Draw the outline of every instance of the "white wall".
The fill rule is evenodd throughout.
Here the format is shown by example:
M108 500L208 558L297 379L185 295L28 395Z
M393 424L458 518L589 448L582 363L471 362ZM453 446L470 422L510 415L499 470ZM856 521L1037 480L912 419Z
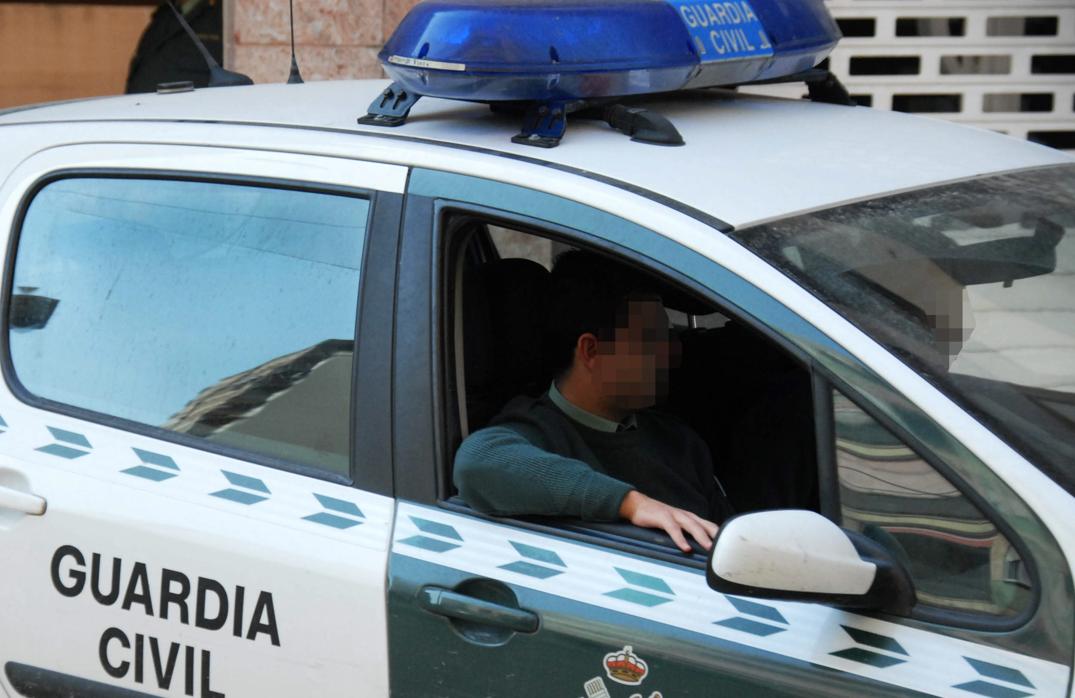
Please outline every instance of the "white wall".
M831 58L831 68L854 95L869 96L874 108L916 110L930 106L946 109L932 115L1007 133L1017 137L1058 141L1067 149L1075 149L1075 0L828 0L833 15L845 24L857 20L869 25L873 21L873 36L845 36ZM901 75L873 75L851 74L854 65L865 59L887 56L918 59L918 73ZM898 36L901 18L908 25L947 32L962 25L962 35L936 36ZM1031 21L1029 27L1048 31L1055 24L1055 35L1018 35L1027 28L1025 17L1042 18ZM764 91L791 96L803 93L801 86L782 86ZM1042 63L1065 61L1064 73L1044 73ZM1018 111L1024 94L1029 106L1051 106L1048 111ZM928 26L908 21L915 18L935 18ZM941 96L930 105L930 96Z

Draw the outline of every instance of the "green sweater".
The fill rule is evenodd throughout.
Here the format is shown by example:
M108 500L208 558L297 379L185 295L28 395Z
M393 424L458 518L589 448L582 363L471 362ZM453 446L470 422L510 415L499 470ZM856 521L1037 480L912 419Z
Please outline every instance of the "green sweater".
M498 515L520 515L533 514L572 517L596 521L619 520L619 508L624 497L633 489L666 503L718 522L730 515L730 508L715 479L707 446L690 428L674 417L651 409L636 413L637 429L613 434L589 428L567 417L545 394L541 398L518 397L511 401L489 426L470 435L459 448L455 458L454 482L465 502L481 512Z

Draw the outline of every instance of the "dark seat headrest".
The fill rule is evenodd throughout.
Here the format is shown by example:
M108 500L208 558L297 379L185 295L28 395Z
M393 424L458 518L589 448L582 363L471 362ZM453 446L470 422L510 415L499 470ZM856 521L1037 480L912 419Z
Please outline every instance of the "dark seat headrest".
M473 430L484 425L514 396L525 393L534 395L544 391L549 379L546 375L543 352L549 280L549 271L530 259L511 258L488 262L467 271L464 277L464 359L469 428Z

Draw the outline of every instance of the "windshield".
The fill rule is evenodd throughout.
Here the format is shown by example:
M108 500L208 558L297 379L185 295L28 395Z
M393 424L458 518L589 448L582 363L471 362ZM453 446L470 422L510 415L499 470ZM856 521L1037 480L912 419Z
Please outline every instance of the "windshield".
M1075 490L1075 164L1006 174L927 189L805 215L732 233L734 238L798 280L962 404L1071 493Z

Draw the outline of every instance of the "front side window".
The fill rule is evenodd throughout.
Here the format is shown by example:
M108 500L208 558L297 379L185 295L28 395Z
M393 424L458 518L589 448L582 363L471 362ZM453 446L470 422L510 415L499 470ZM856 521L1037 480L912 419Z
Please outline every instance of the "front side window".
M976 414L986 424L1070 492L1075 493L1075 234L1075 166L1067 165L1004 174L872 200L737 231L734 237L808 288Z
M906 567L914 582L920 604L948 610L1010 617L1027 607L1032 598L1030 577L1017 550L976 505L965 496L941 474L884 427L838 391L833 390L836 460L843 527L862 533L887 549Z
M35 396L265 455L344 474L348 473L352 361L360 269L369 203L363 198L233 184L120 178L76 178L54 181L40 190L27 210L19 239L9 316L11 360L20 383Z

